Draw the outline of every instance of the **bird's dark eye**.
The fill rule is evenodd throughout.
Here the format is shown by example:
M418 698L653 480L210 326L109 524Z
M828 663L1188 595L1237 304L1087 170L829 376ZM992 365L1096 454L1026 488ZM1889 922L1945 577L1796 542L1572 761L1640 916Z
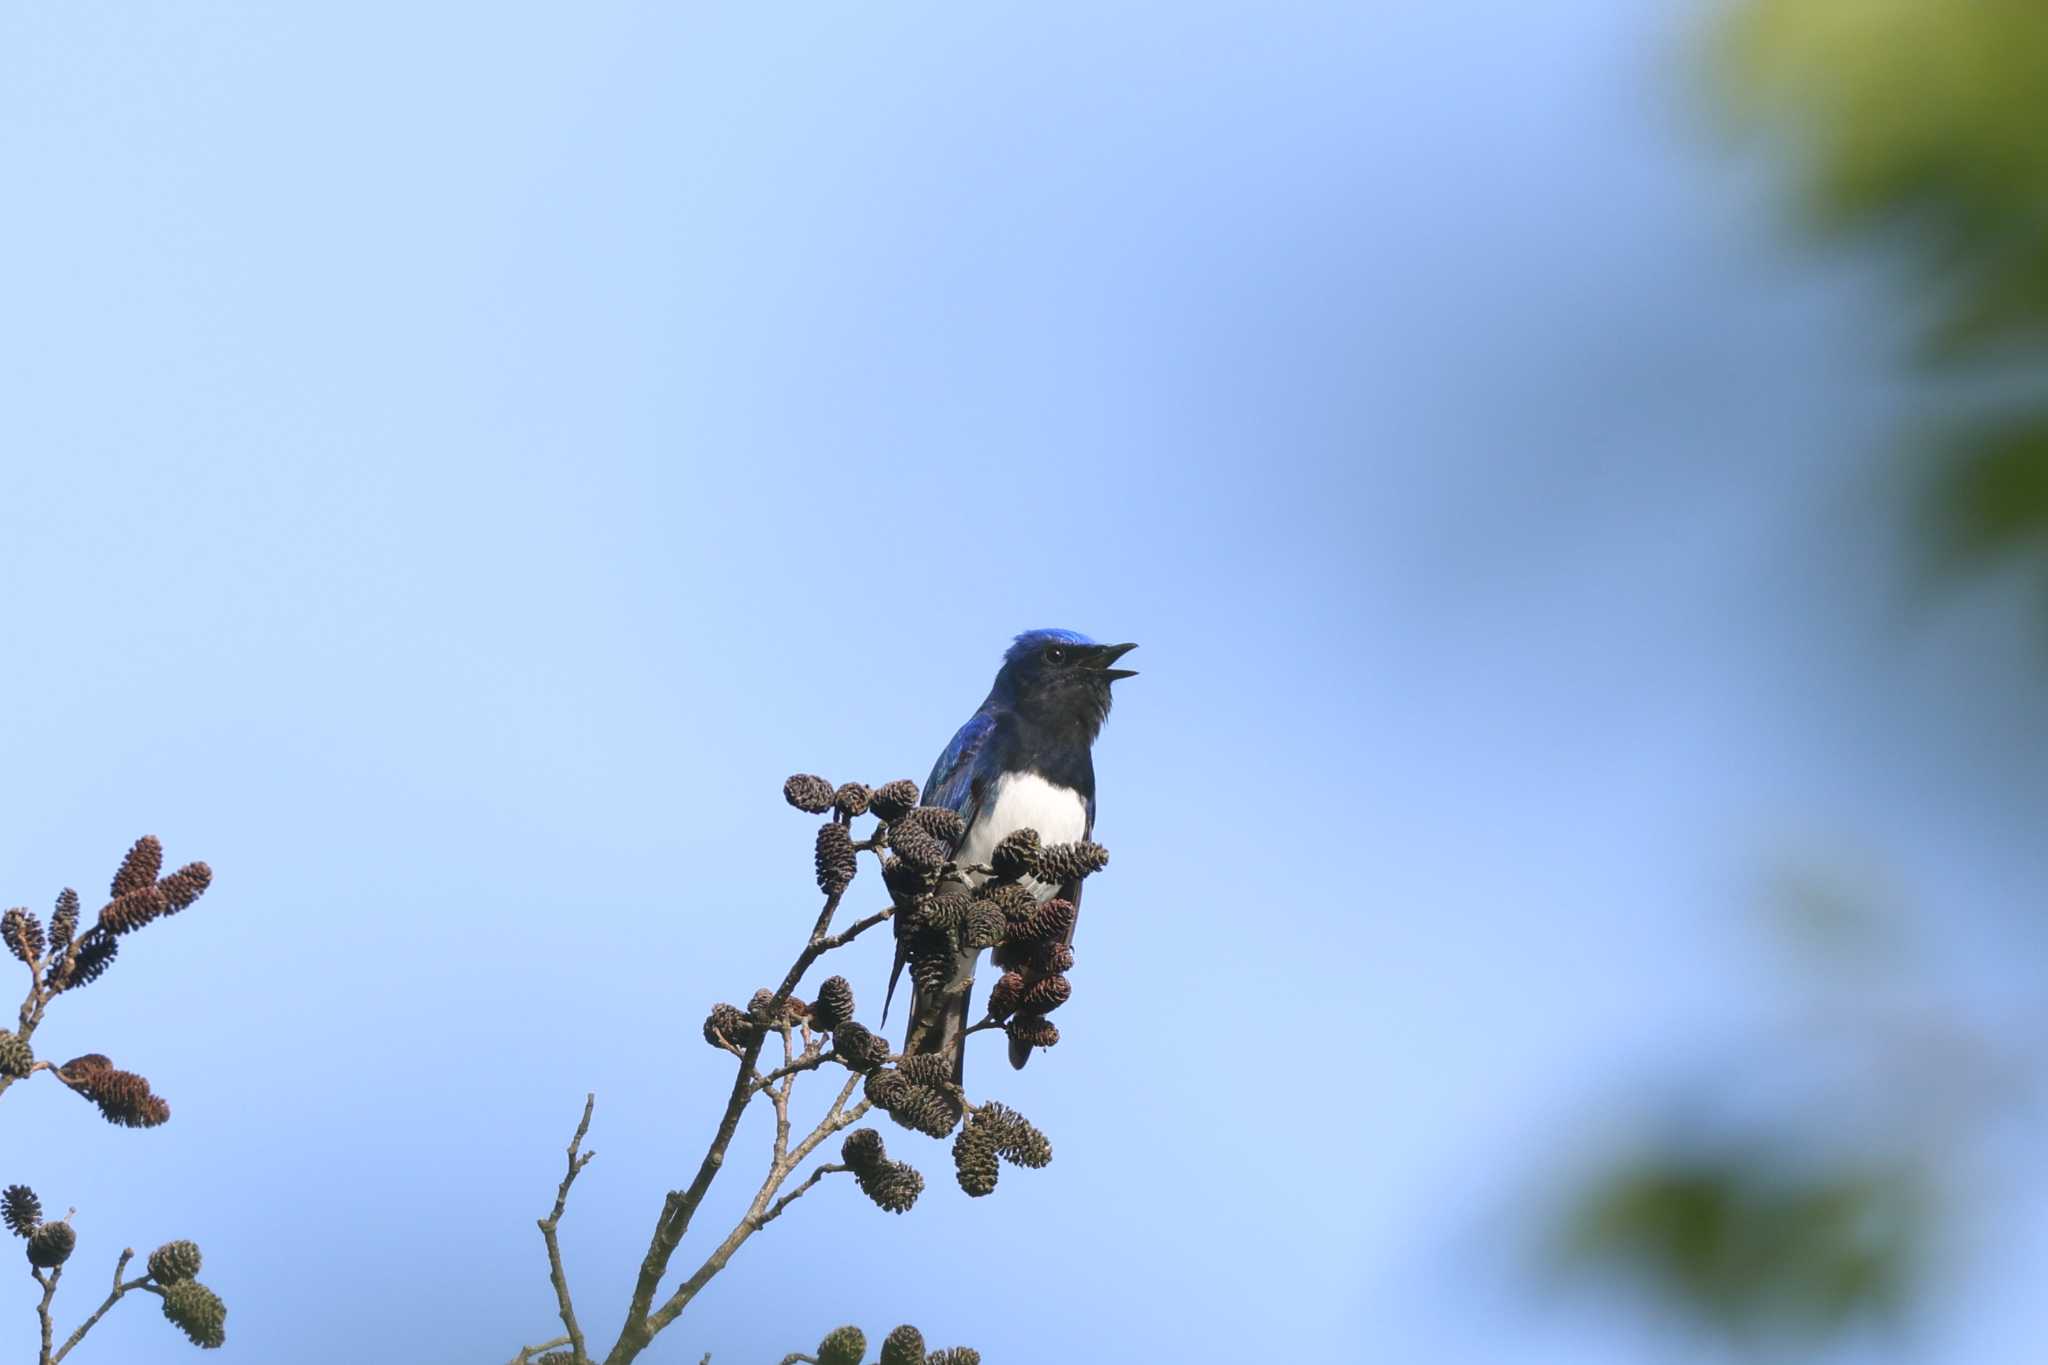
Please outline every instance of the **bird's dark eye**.
M1067 658L1067 651L1063 646L1053 645L1046 648L1043 655L1046 662L1053 664L1059 664L1065 662Z

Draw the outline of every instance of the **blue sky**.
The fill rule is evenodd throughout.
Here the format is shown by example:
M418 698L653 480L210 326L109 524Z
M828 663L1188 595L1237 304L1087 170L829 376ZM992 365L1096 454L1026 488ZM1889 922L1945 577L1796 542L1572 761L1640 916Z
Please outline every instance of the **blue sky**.
M1667 1328L1584 1306L1531 1312L1510 1265L1519 1191L1628 1110L1646 1070L1772 1015L1754 954L1756 884L1771 857L1851 849L1919 904L1975 907L1937 956L1997 999L2003 915L2042 882L2035 715L1998 685L1960 712L1952 689L2033 664L1999 593L1902 613L1881 480L1858 468L1892 437L1896 322L1869 271L1787 250L1773 177L1709 121L1686 25L1648 2L1564 6L758 7L658 5L15 7L0 17L0 241L11 325L0 330L1 898L42 906L65 883L93 892L137 833L217 870L200 908L137 939L107 980L53 1010L39 1048L113 1053L172 1100L166 1129L116 1132L47 1083L7 1095L7 1171L79 1213L81 1282L95 1286L120 1245L194 1236L231 1307L230 1350L276 1361L503 1359L552 1323L537 1234L583 1092L599 1093L589 1168L563 1231L585 1321L608 1341L662 1192L695 1168L726 1067L696 1036L704 1011L778 975L809 921L809 823L778 800L785 773L920 778L1019 629L1052 623L1143 645L1097 753L1111 870L1091 889L1062 1047L1015 1077L990 1052L974 1073L1051 1132L1059 1157L970 1205L937 1146L889 1132L933 1182L903 1220L827 1185L751 1246L647 1359L772 1362L848 1320L980 1345L989 1361L1692 1359ZM1934 1317L1929 1358L1963 1359L2030 1326L2030 1309L1993 1276ZM81 1359L184 1360L187 1348L141 1303L98 1328ZM879 942L842 959L871 1015L888 965ZM0 1340L32 1331L27 1277L0 1293ZM744 1129L736 1178L766 1146Z

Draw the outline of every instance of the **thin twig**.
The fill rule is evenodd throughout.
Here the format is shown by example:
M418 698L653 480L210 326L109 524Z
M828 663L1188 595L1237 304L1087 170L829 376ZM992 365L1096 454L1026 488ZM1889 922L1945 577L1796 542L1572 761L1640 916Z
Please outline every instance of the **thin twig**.
M813 1169L807 1178L794 1189L777 1200L756 1223L756 1230L779 1217L786 1207L807 1192L828 1174L852 1170L849 1166L833 1163L824 1163Z
M790 1173L830 1135L854 1124L869 1111L870 1105L865 1099L849 1110L844 1107L863 1078L856 1074L846 1081L830 1109L815 1129L791 1150L784 1160L774 1163L746 1213L697 1270L646 1320L650 1339L674 1320L709 1280L722 1270L736 1251L765 1223L768 1205Z
M786 1070L793 1058L793 1044L790 1030L786 1024L780 1030L785 1061L785 1075L780 1089L771 1088L770 1095L775 1114L775 1130L772 1153L772 1165L780 1166L786 1156L790 1129L789 1116L789 1102L796 1075Z
M581 1152L581 1146L587 1134L594 1108L594 1092L588 1094L580 1121L566 1150L566 1171L550 1214L538 1221L548 1256L551 1280L556 1293L559 1315L564 1326L576 1365L584 1365L587 1360L584 1337L574 1309L569 1285L559 1248L558 1227L565 1209L571 1187L583 1168L594 1158L596 1152Z
M147 1275L123 1283L122 1275L135 1254L132 1248L124 1248L117 1260L113 1274L110 1292L97 1309L74 1330L59 1349L49 1356L49 1365L55 1365L65 1357L118 1301L128 1292L146 1287L150 1281Z
M30 987L18 1011L15 1033L22 1042L29 1042L41 1020L51 993L43 984L35 964L30 965ZM0 1095L4 1093L19 1078L11 1076L0 1076Z
M814 940L813 946L816 950L812 955L812 961L818 955L841 947L877 925L894 917L895 910L892 906L856 922L837 935Z
M755 1087L757 1091L767 1088L776 1081L800 1072L816 1069L829 1059L831 1054L815 1044L794 1061L756 1078Z
M571 1339L566 1336L560 1336L538 1344L522 1348L507 1365L529 1365L534 1358L547 1352L569 1344Z

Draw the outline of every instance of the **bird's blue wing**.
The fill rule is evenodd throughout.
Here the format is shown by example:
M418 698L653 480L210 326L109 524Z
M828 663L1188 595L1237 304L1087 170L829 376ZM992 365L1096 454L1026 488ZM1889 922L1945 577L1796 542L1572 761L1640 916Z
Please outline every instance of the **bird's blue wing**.
M937 759L920 797L923 805L944 807L960 813L963 831L973 823L987 785L987 774L978 760L990 749L990 740L996 729L996 717L988 710L980 710L961 727ZM884 1024L908 955L903 933L904 920L897 920L897 950L885 997L883 1016Z
M985 789L987 774L977 761L986 750L996 727L996 716L985 710L978 712L962 726L937 760L923 790L922 804L952 809L961 815L964 827L972 825Z

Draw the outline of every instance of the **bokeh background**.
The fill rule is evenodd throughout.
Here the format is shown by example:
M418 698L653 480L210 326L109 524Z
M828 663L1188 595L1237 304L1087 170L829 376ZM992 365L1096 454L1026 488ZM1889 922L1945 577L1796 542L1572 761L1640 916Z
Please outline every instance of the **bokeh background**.
M537 1234L584 1091L599 1094L588 1169L563 1230L585 1324L608 1343L661 1194L695 1168L729 1064L697 1039L705 1007L771 981L809 922L809 823L779 801L784 774L920 779L1018 629L1053 623L1143 644L1097 753L1111 870L1091 889L1063 1046L1017 1077L990 1052L973 1072L1051 1132L1058 1159L970 1204L937 1146L892 1133L932 1186L901 1220L827 1184L751 1245L647 1360L776 1361L843 1321L916 1324L1003 1361L1974 1361L2023 1355L2041 1338L2043 922L2048 434L2040 341L2048 307L2048 21L2019 0L1235 6L248 5L173 6L13 5L0 14L0 661L0 902L96 890L138 833L217 870L199 908L134 940L106 981L58 1004L36 1041L47 1055L109 1050L173 1102L166 1129L120 1132L46 1082L7 1095L0 1172L80 1211L75 1321L120 1245L198 1238L238 1357L296 1362L501 1360L554 1328ZM190 1348L143 1301L97 1328L80 1360L184 1361ZM731 1215L766 1137L752 1126L699 1230ZM0 1339L31 1350L33 1284L0 1290ZM841 957L872 1015L887 964L880 941Z

